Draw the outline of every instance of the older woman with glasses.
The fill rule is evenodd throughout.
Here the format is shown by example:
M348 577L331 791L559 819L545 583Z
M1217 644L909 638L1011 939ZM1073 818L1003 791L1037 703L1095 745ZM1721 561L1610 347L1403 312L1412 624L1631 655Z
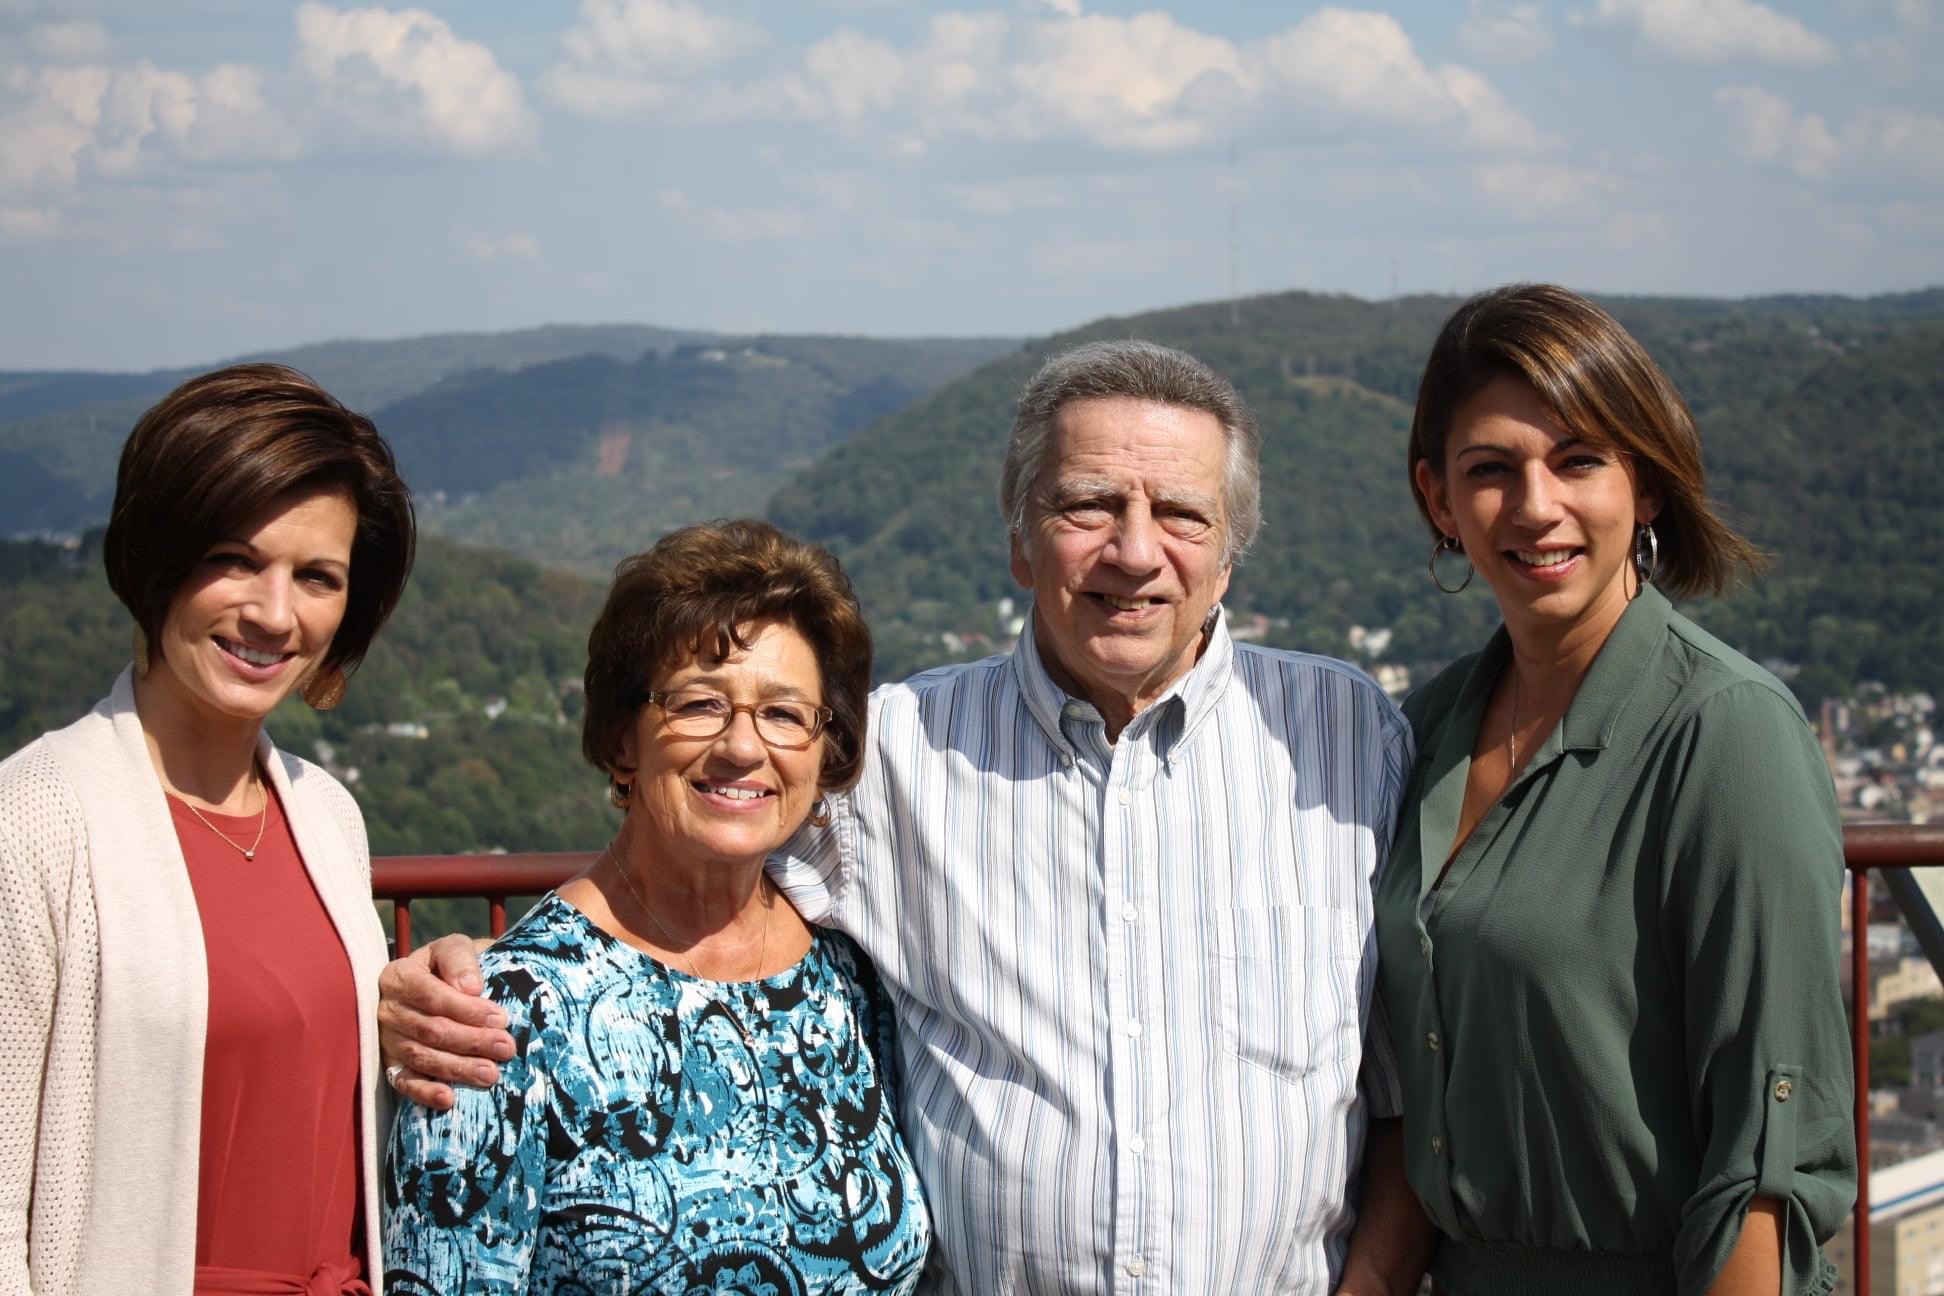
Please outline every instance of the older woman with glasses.
M460 1091L450 1111L410 1106L395 1126L388 1186L387 1289L392 1292L910 1292L929 1253L930 1221L893 1116L890 1014L871 967L844 936L810 929L764 877L763 860L859 773L872 644L847 580L827 554L755 521L685 527L621 566L590 641L583 751L607 776L624 824L593 867L544 900L483 957L487 994L506 1010L515 1052L493 1089Z

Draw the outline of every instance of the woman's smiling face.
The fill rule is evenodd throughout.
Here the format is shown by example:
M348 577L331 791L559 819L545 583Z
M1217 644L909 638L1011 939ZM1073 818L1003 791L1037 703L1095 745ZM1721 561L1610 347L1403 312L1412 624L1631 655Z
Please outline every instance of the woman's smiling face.
M151 651L151 669L145 685L168 693L171 703L207 718L260 723L324 658L346 611L358 517L350 495L337 489L282 495L210 548L176 593Z
M820 736L801 749L772 747L759 736L752 714L735 710L727 726L713 737L683 737L671 731L663 707L643 704L622 740L622 762L633 774L629 816L647 834L647 848L664 859L698 863L760 861L801 827L817 797L826 737ZM822 706L822 680L815 649L796 627L778 621L743 628L750 644L717 661L693 655L654 680L657 692L711 692L729 703L758 705L774 701Z
M1560 631L1609 628L1636 589L1631 563L1636 525L1652 521L1659 504L1640 488L1628 463L1611 445L1585 441L1561 423L1528 382L1510 375L1495 379L1456 408L1439 473L1423 460L1413 469L1433 517L1444 533L1458 538L1471 562L1491 587L1509 628Z

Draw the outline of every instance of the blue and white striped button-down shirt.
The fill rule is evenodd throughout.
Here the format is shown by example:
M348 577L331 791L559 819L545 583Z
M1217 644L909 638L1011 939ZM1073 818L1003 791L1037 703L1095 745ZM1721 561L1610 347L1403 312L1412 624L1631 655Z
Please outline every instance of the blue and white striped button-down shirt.
M875 960L900 1017L904 1129L933 1205L943 1291L994 1293L1328 1292L1340 1271L1354 1218L1354 1185L1368 1118L1397 1114L1397 1084L1375 1007L1372 883L1385 857L1411 754L1409 729L1384 694L1354 668L1324 658L1234 645L1219 617L1201 661L1109 744L1098 712L1064 694L1047 675L1028 632L1012 654L933 671L874 693L865 773L853 794L833 799L830 827L805 830L771 868L806 917L848 930Z

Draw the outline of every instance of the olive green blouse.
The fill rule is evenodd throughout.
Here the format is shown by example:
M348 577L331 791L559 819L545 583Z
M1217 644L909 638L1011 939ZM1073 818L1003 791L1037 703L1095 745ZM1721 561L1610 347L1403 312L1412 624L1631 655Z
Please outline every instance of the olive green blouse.
M1827 1293L1836 1275L1820 1251L1854 1201L1851 1059L1838 980L1842 843L1828 768L1798 704L1774 678L1684 618L1650 585L1629 605L1555 730L1438 879L1456 833L1477 728L1510 646L1503 627L1482 652L1457 662L1406 701L1419 749L1392 859L1378 887L1380 980L1403 1085L1408 1179L1442 1235L1432 1272L1451 1296L1704 1294L1734 1248L1750 1198L1764 1194L1785 1203L1783 1293Z

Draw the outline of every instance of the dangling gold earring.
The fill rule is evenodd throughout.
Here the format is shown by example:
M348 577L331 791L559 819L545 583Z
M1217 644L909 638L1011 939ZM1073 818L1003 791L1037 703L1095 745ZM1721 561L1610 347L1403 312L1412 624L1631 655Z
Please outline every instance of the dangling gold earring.
M300 694L308 705L318 711L329 711L339 704L346 692L347 682L343 672L335 667L318 669L300 688Z
M612 805L616 808L625 812L628 808L631 796L632 788L632 783L625 783L610 777L609 798Z
M132 638L132 659L135 678L144 680L150 669L149 646L145 632L139 622L134 626Z
M830 816L827 799L820 795L814 802L807 821L813 826L819 828L827 827L830 822Z

